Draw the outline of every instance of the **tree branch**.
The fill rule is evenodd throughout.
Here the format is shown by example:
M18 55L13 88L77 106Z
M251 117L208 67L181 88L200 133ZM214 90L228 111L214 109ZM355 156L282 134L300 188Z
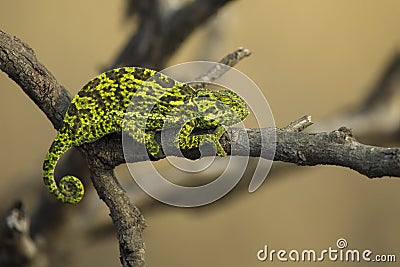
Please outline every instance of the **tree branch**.
M359 143L353 136L349 129L343 127L338 130L330 132L315 133L293 132L274 128L248 129L242 129L232 128L228 129L229 134L224 134L220 140L222 146L227 153L231 155L231 147L236 147L235 155L246 156L247 136L250 150L249 157L263 157L270 160L286 162L304 166L327 165L331 165L347 167L360 173L370 178L386 176L400 177L400 148L386 148L371 146ZM105 155L96 155L115 167L126 162L132 163L146 160L146 155L135 154L123 156L121 136L117 134L103 140L99 140L98 146L109 152ZM200 158L200 151L196 149L181 151L186 158L194 160ZM165 140L172 140L177 129L170 129L163 132ZM134 151L140 151L141 144L131 141L130 148ZM167 143L162 145L164 149L173 150L173 144ZM276 134L276 142L261 144L261 140L274 140ZM161 138L160 131L155 136L156 141L160 142ZM196 131L196 134L210 133L213 131ZM170 156L182 156L178 153ZM274 155L274 145L276 145L276 150ZM161 157L153 160L159 160L165 157ZM264 152L261 155L261 148Z
M32 239L30 232L30 218L26 213L22 203L17 201L7 214L5 220L5 224L2 234L2 241L0 245L0 264L3 266L23 266L38 267L47 266L47 259L41 252L36 241Z
M132 61L128 62L121 65L138 65L150 67L162 66L183 40L199 25L205 21L229 0L212 0L196 1L176 11L177 18L160 14L157 0L131 0L138 9L137 13L141 17L139 29L123 53L129 54L134 53L131 57L124 55L120 58ZM0 69L12 78L47 116L57 130L61 128L64 115L71 101L71 97L68 92L42 64L38 61L34 52L29 46L16 37L11 36L0 30ZM89 165L96 163L90 170L102 170L102 172L92 171L92 181L100 196L105 188L114 188L116 195L110 194L107 198L101 197L106 203L109 208L118 235L120 246L121 261L124 266L144 266L144 243L141 239L144 226L143 219L137 209L129 200L122 189L116 184L112 184L113 173L108 172L112 164L106 161L95 161L97 155L104 156L102 148L92 149L92 144L79 148L90 160ZM132 216L128 219L121 218L126 215ZM127 210L136 211L131 214ZM139 227L129 227L135 224ZM162 29L161 33L157 29Z
M250 56L251 52L247 49L240 47L233 52L228 54L224 57L215 65L205 73L195 78L193 83L190 83L190 86L195 89L204 88L205 84L216 80L225 74L230 68L234 66L240 61L246 57Z
M11 36L0 30L0 69L4 72L21 87L21 88L35 103L44 113L49 119L56 129L60 129L66 111L72 98L69 93L46 68L45 66L38 61L34 52L30 47L15 36Z
M57 130L62 126L64 114L70 103L71 97L65 88L60 85L54 77L38 60L33 50L19 39L11 36L0 30L0 69L16 82L47 116ZM108 165L100 161L95 157L96 153L101 153L102 148L98 147L95 150L92 145L88 145L78 148L87 155L92 181L99 195L109 208L118 236L120 247L121 261L124 266L145 266L144 259L144 243L142 240L142 232L145 226L143 218L138 210L115 181L114 176ZM129 227L134 225L137 227Z
M161 16L158 12L159 10L156 5L149 9L144 5L141 4L138 8L143 8L146 12L140 14L139 28L133 35L130 40L122 51L117 57L113 64L113 68L123 66L142 66L158 70L162 68L167 60L171 57L181 44L188 36L196 28L212 16L223 6L233 0L196 0L184 6L167 16ZM142 1L133 1L137 3Z
M301 132L293 133L278 130L277 135L277 148L274 160L294 163L298 165L303 165L312 166L321 164L326 165L333 165L347 167L360 173L370 178L386 176L400 177L400 148L384 148L366 145L357 142L349 129L343 127L338 130L327 133L319 133L313 134Z
M354 135L361 140L378 144L393 143L400 143L400 54L398 53L393 56L383 72L367 97L356 106L348 110L339 112L328 118L312 126L312 131L316 132L325 131L329 131L344 125L354 129Z
M292 122L288 125L282 128L281 129L281 130L291 132L300 132L304 130L306 128L313 124L312 120L311 122L311 117L310 115L306 115Z
M398 148L381 148L364 145L355 141L349 130L343 129L329 133L293 133L277 130L277 135L276 152L274 160L288 162L303 165L307 165L328 164L349 167L369 177L376 177L386 175L390 175L399 177L399 163ZM25 90L32 91L28 95L40 100L38 105L47 116L51 117L52 109L47 109L48 106L47 102L54 103L58 101L60 95L65 95L64 91L65 89L57 85L53 76L47 70L39 79L44 80L48 87L43 87L36 83L30 83L32 87L25 87ZM109 167L114 167L125 162L121 145L121 137L114 134L106 138L107 142L101 140L97 141L99 144L96 155L104 163ZM16 59L20 57L25 58L29 56L31 60L23 64L39 65L37 60L31 49L26 49L20 52L17 45L15 50L9 45L5 47L9 49L8 54L14 54ZM15 77L14 69L20 69L16 67L3 67L19 61L4 61L0 66L10 77ZM250 140L251 153L250 156L258 157L256 150L260 148L259 139L254 138ZM146 155L134 155L127 161L132 162L141 161L145 159ZM33 80L37 80L37 73L29 72L24 77L25 81ZM198 157L198 152L187 151L186 155L190 158L194 159ZM321 153L323 149L331 148L336 152L331 152ZM222 141L225 149L229 152L228 141ZM257 135L255 129L249 130L249 136ZM47 88L52 88L56 92L48 95ZM2 37L8 39L17 39L9 37L2 31ZM6 43L0 37L0 45ZM312 144L313 149L309 148L307 144ZM359 160L365 157L362 165ZM386 168L378 168L379 165L386 166ZM261 129L262 131L271 131L268 129ZM231 140L231 142L237 142L240 140ZM296 154L290 148L296 149ZM0 51L5 51L2 46ZM354 152L360 150L359 154ZM160 138L157 134L156 138ZM383 160L387 160L386 164Z
M139 267L146 266L144 258L145 248L142 234L145 227L145 221L139 210L131 201L118 182L117 178L115 177L113 169L107 168L105 170L103 163L97 159L95 155L98 148L92 145L87 145L85 148L85 156L89 161L92 181L100 197L110 209L110 215L112 219L119 242L120 256L120 260L123 267Z
M400 153L399 148L380 148L361 144L356 141L349 130L344 128L328 133L309 134L300 132L291 132L271 128L267 129L231 129L231 141L226 134L220 139L225 150L230 154L230 148L233 143L244 146L244 135L248 134L250 141L250 156L259 157L261 153L261 136L265 136L266 140L276 132L276 154L272 153L272 144L266 144L267 154L270 159L304 165L328 164L348 167L370 177L380 177L386 175L400 177ZM93 183L100 197L110 209L111 216L119 239L121 260L124 266L144 266L144 244L142 238L142 232L145 226L143 218L118 183L112 170L116 166L126 162L122 150L121 134L112 134L94 143L85 145L80 148L88 160ZM46 115L58 130L62 124L63 116L70 102L71 98L65 88L60 85L54 77L37 59L32 49L17 38L0 31L0 69L6 73L19 84L24 91ZM196 150L184 151L184 155L191 159L199 158L200 153ZM131 162L145 160L146 155L131 155L126 161ZM160 139L159 132L155 138ZM172 130L166 134L173 134Z

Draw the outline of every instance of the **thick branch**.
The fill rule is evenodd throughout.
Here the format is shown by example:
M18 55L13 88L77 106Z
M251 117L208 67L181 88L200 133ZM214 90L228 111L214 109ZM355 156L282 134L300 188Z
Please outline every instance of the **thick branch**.
M71 100L71 96L63 86L59 84L55 77L47 70L45 66L38 61L34 52L30 47L15 36L11 36L0 30L0 69L19 85L22 89L46 115L57 130L61 127L63 118Z
M279 161L295 163L295 164L312 166L321 164L326 165L333 165L347 167L367 176L371 178L386 176L400 177L400 148L383 148L361 144L354 139L349 129L345 128L340 128L339 130L326 133L319 133L311 134L302 132L294 133L277 130L277 145L274 160ZM256 133L259 130L255 129Z
M104 169L104 164L96 159L92 152L97 149L95 146L88 145L85 150L86 158L88 158L93 183L100 197L110 209L110 215L112 219L119 242L120 250L120 260L123 267L139 267L146 266L144 259L145 248L142 234L145 227L145 221L139 210L131 201L124 190L121 187L117 181L113 169Z
M400 148L384 148L366 145L358 142L353 138L350 130L346 128L341 128L338 130L327 133L316 133L290 132L278 129L271 128L255 129L241 129L231 128L229 135L225 134L220 141L225 151L230 154L231 147L236 147L234 154L246 156L247 145L246 141L248 136L250 150L249 157L260 157L260 154L267 159L309 166L320 165L333 165L347 167L356 171L370 178L386 176L400 177ZM109 137L110 139L100 140L98 145L109 153L97 156L112 164L118 165L126 162L136 162L146 160L146 155L134 154L124 158L120 136L116 134ZM198 149L183 151L183 155L190 159L198 159L200 155ZM172 140L176 130L172 129L164 132L166 140ZM141 144L132 141L131 146L132 151L140 151ZM171 143L165 143L163 148L165 149L172 145ZM156 133L156 140L160 141L160 133ZM261 140L268 140L262 145ZM197 131L196 134L205 133ZM277 150L274 152L275 144ZM178 153L173 156L180 156ZM230 135L232 139L227 138Z
M318 133L314 134L300 133L293 133L277 130L276 152L274 160L294 163L304 165L328 164L349 167L369 177L377 177L387 175L400 177L399 172L399 149L380 148L364 145L355 141L348 133L350 131L335 131L331 133ZM32 87L25 87L29 96L33 96L37 99L42 100L40 107L47 116L51 117L52 109L44 108L50 106L46 102L56 103L60 95L64 95L65 90L61 86L57 86L53 83L57 84L53 76L47 71L40 76L40 80L44 80L48 87L43 87L36 83L31 83ZM110 167L116 166L125 162L122 151L120 135L115 134L98 141L99 145L96 154L101 160L105 164ZM19 51L8 45L5 50L2 46L0 51L9 51L16 59L20 57L25 58L29 57L31 61L22 63L30 65L30 67L41 65L34 56L32 49ZM256 129L249 130L251 155L256 157L260 155L257 151L260 147L259 139L255 138L257 131ZM23 77L26 81L38 79L35 72L29 72ZM133 162L145 160L145 155L133 155L128 161ZM190 158L197 158L199 152L187 151L186 155ZM1 66L16 64L21 61L11 61L3 62ZM222 140L224 146L229 153L229 142ZM8 36L3 31L1 36L7 40L14 39ZM17 67L6 67L5 71L20 69ZM46 88L54 88L55 93L49 94ZM0 44L8 44L1 37ZM238 139L234 139L230 141L240 143Z

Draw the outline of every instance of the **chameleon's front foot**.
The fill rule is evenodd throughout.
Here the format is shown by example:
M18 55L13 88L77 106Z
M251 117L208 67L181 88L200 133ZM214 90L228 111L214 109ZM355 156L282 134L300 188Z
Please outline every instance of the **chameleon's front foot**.
M223 148L219 140L225 132L225 128L222 126L218 126L220 127L217 127L213 134L194 135L192 136L182 136L178 137L175 141L175 146L178 148L183 149L187 149L198 148L205 143L211 143L215 144L216 151L216 155L222 157L227 156L227 154Z
M150 155L155 158L158 159L162 158L164 156L158 144L156 145L158 146L155 146L147 147L147 150Z
M160 145L155 141L154 137L154 133L150 133L152 134L147 134L145 142L147 152L153 157L157 159L158 159L164 156L160 148Z
M226 131L224 127L222 126L218 126L212 135L213 137L211 141L215 144L216 148L217 156L223 157L227 156L227 154L223 148L219 140L225 132ZM200 145L201 145L208 139L205 139L201 141Z

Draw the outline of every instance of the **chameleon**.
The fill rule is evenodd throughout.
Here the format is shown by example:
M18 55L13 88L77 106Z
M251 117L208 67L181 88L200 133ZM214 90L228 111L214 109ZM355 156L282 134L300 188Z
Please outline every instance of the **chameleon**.
M63 120L63 125L57 133L44 160L42 173L45 186L60 202L75 204L81 201L84 194L84 188L82 182L76 177L68 175L63 177L57 184L54 177L54 173L57 163L64 153L72 147L95 141L110 133L123 132L135 141L144 145L149 155L156 157L162 155L160 146L154 139L155 132L161 130L164 124L182 126L173 143L175 148L184 149L197 148L205 142L211 142L215 144L217 156L227 156L218 140L224 134L225 130L224 126L229 126L244 120L249 112L245 101L237 94L230 90L225 89L215 90L204 88L194 89L187 84L178 81L154 70L140 67L122 67L105 72L95 77L85 85L80 90L73 98L67 110ZM191 134L194 129L214 130L213 133L198 135ZM179 109L178 113L170 112ZM134 109L129 109L133 105Z

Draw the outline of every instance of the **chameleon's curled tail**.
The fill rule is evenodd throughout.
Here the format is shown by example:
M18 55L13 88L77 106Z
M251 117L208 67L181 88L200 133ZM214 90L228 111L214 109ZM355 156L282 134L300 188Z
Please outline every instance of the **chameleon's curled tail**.
M72 143L67 134L58 133L54 140L44 161L43 166L43 176L44 182L50 192L56 196L59 200L65 203L69 203L74 204L78 203L82 199L84 192L84 188L82 182L77 178L73 176L64 176L59 182L58 187L54 177L54 172L56 165L58 161L61 157L68 149L72 147Z

